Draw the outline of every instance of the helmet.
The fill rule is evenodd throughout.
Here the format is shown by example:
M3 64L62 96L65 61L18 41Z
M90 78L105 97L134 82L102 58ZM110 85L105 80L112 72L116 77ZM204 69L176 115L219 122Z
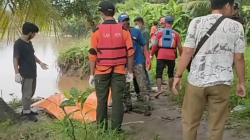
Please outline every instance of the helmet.
M166 16L165 18L165 22L168 23L172 24L174 21L174 17L170 16Z
M130 20L129 16L126 14L121 14L120 16L119 14L118 21L119 22L123 22L127 20Z

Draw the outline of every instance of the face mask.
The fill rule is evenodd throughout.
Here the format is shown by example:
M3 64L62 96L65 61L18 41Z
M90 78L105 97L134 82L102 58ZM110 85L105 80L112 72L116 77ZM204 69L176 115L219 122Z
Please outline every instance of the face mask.
M133 28L139 29L141 28L137 25Z

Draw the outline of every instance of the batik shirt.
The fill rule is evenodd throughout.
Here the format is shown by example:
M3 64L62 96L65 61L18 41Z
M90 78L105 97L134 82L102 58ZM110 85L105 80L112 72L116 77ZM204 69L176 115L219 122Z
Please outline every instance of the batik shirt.
M195 57L191 65L191 69L188 78L189 83L195 86L201 87L205 87L218 85L223 84L227 85L231 85L233 81L233 62L235 53L244 53L245 49L245 40L243 27L240 23L226 17L222 22L217 29L204 44ZM205 16L196 18L192 20L189 26L187 35L184 46L191 48L196 48L200 40L208 31L212 26L222 15L220 14L212 14Z

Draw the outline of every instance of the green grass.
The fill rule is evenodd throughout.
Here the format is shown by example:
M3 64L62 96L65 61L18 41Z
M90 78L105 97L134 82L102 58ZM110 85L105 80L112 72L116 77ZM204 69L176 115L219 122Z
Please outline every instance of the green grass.
M68 131L69 127L67 127L67 123L63 121L44 120L36 123L25 123L13 125L8 124L10 123L0 124L0 139L3 140L71 140L71 139L68 135ZM87 124L85 125L79 122L74 122L76 140L125 140L125 136L120 134L118 134L114 131L104 131L100 129L97 129L96 125L92 124Z

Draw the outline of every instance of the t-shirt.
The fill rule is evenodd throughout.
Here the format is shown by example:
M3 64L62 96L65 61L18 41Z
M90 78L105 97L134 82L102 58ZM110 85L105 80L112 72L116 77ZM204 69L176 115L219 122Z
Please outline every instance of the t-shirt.
M135 64L145 64L144 48L145 44L146 46L146 41L143 36L140 30L135 28L131 28L131 35L133 42L133 44L135 52Z
M35 52L32 43L28 43L20 39L16 40L14 46L14 51L13 56L18 59L19 72L23 78L36 78L37 74L37 69L35 57Z
M149 31L145 28L141 29L141 32L143 36L147 43L148 43L150 39L150 35Z
M191 69L188 78L189 83L195 86L202 87L214 86L220 84L231 85L233 81L233 65L234 53L244 53L245 49L245 40L243 27L240 23L226 17L218 27L217 29L204 44L195 57L191 65ZM186 40L184 46L191 48L196 48L199 41L207 32L212 26L222 15L220 14L212 14L205 16L196 18L192 20L189 26L187 35Z

